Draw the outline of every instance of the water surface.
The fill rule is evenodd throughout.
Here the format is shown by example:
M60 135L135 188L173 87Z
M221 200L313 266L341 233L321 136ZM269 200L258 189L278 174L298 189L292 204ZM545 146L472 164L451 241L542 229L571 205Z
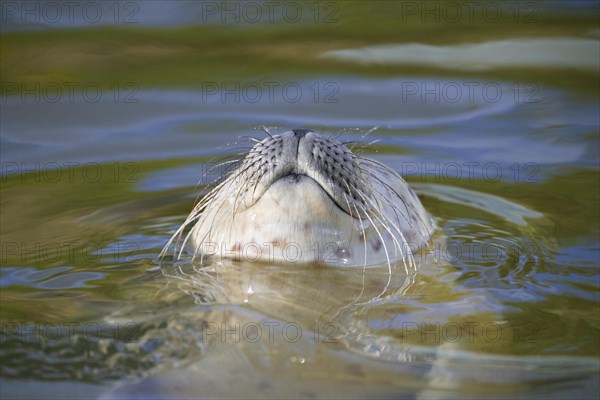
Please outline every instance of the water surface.
M578 64L570 53L598 43L598 27L585 1L565 13L560 2L536 10L537 22L527 24L510 14L498 22L422 23L418 16L398 25L402 9L386 1L368 10L354 2L337 3L337 23L273 21L259 24L199 23L188 1L169 6L164 21L143 18L148 2L135 2L141 9L137 25L124 26L107 22L89 27L84 18L70 25L6 24L2 35L1 202L1 388L3 397L108 398L156 397L323 398L339 397L440 398L522 397L527 398L594 398L599 387L599 136L598 65L592 53ZM252 264L156 260L159 252L189 212L198 196L218 174L214 163L249 149L248 137L264 138L261 124L276 133L303 126L354 143L354 150L391 166L410 182L439 227L430 249L419 252L420 273L408 277L402 268L354 269ZM487 57L484 68L464 68L498 42L513 44L508 61ZM409 63L393 61L414 46L442 49L427 60L414 55ZM67 96L68 82L102 88L100 98L78 90ZM530 46L541 46L536 57L523 53ZM450 50L459 48L469 53L468 62Z

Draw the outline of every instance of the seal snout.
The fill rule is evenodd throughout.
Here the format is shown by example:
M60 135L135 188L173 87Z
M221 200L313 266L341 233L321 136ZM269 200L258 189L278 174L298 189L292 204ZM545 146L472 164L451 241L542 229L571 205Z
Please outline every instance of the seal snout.
M334 139L321 136L307 129L295 129L279 135L270 136L254 146L246 158L245 163L245 172L255 186L248 191L252 196L245 201L248 206L254 204L269 188L272 184L284 178L286 183L302 183L305 176L315 181L337 206L347 213L356 216L363 216L371 206L369 200L371 189L370 183L364 178L352 152L341 143Z

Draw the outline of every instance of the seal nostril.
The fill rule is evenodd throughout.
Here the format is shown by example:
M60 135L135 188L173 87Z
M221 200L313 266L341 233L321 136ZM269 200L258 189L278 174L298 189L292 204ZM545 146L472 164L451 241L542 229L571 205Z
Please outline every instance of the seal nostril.
M300 139L305 136L306 136L307 133L311 131L307 129L295 129L291 131L297 136L299 140Z

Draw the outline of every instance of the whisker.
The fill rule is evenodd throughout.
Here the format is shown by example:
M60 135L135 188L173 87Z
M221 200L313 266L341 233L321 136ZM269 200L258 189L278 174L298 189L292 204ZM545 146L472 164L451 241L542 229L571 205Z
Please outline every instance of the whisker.
M260 126L263 131L272 139L273 139L273 137L266 126L264 125L262 125Z

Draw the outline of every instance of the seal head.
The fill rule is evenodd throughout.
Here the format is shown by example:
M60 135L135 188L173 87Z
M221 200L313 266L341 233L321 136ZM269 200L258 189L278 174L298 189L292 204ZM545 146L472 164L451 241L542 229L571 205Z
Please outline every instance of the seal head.
M325 137L305 129L295 129L257 142L237 167L230 173L197 205L166 247L187 227L193 225L184 242L192 241L194 255L209 255L254 262L303 263L344 266L361 266L403 263L407 270L416 268L412 254L428 241L434 228L433 224L415 193L402 178L389 168L375 161L358 156L337 140Z

